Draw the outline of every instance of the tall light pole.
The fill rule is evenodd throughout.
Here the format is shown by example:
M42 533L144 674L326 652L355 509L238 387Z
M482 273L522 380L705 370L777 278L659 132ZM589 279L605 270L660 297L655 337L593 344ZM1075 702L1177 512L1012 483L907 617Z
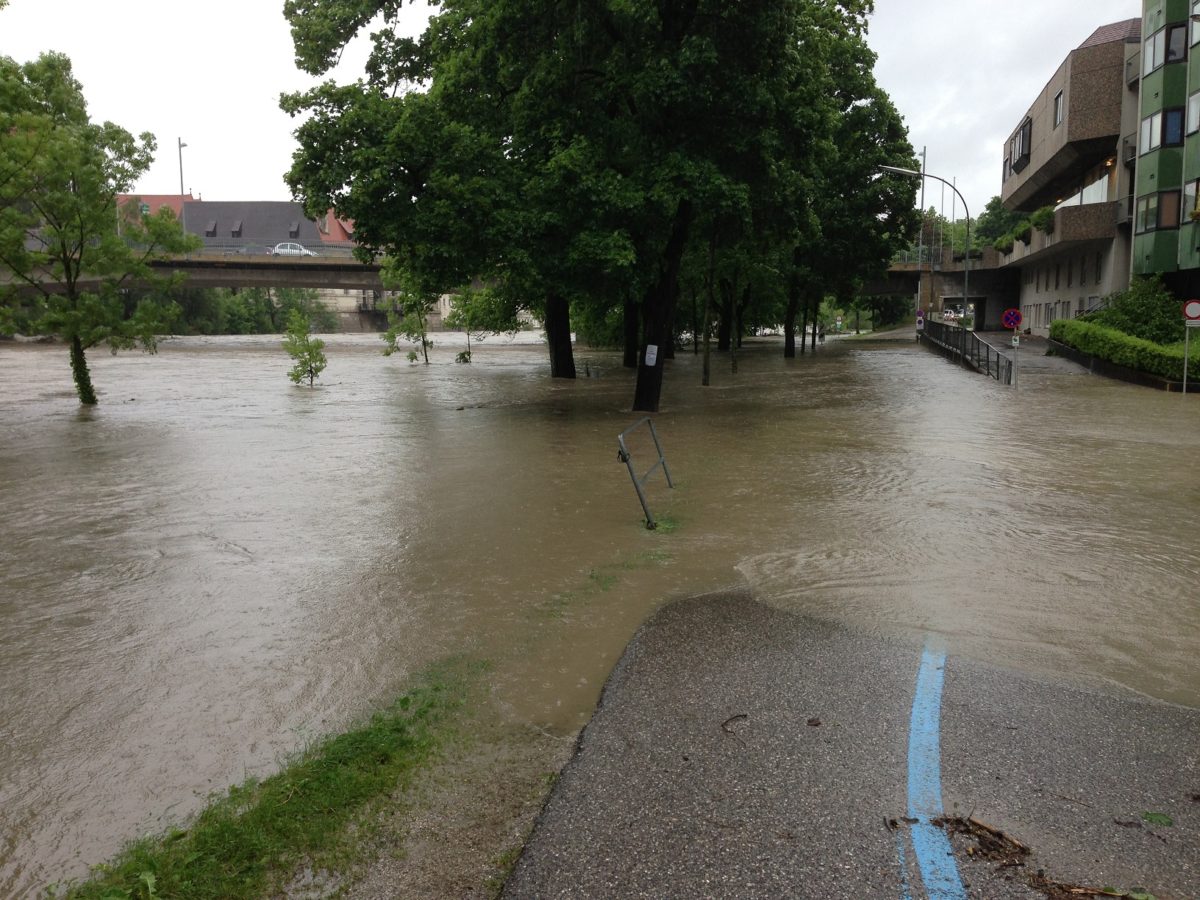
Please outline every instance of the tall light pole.
M181 227L186 235L184 196L184 185L182 155L182 149L188 145L180 138L177 139L178 147L179 170L180 176L180 194L181 202L180 217Z
M969 302L969 266L970 244L970 218L968 206L963 196L952 182L938 176L924 172L903 168L885 165L877 167L882 171L917 178L932 178L950 186L953 191L963 201L966 218L966 234L964 260L964 315Z
M924 178L921 182L920 204L921 222L918 241L918 273L917 300L915 309L916 315L920 316L922 307L923 261L924 248L923 244L924 224ZM921 154L922 166L920 171L924 172L926 165L926 152L927 148L923 147ZM932 255L931 257L931 279L932 277Z

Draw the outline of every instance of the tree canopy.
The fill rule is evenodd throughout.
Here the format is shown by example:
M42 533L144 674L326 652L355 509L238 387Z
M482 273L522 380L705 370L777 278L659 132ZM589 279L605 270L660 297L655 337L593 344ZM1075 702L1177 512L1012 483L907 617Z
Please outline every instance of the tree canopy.
M374 47L361 79L353 85L328 84L282 98L283 108L302 120L288 182L311 216L332 208L354 221L363 253L391 255L418 292L449 292L477 278L499 305L532 311L545 321L553 376L572 377L570 310L594 323L616 314L624 321L627 363L638 365L634 409L658 409L664 364L675 343L677 301L686 267L716 297L714 278L725 285L718 311L725 329L741 329L747 315L782 318L788 280L806 279L812 291L847 289L885 264L914 228L913 185L876 177L879 162L911 164L913 154L898 116L870 73L874 58L863 39L870 0L755 0L734 5L714 0L624 0L572 5L550 0L446 0L418 39L396 32L401 0L287 0L298 65L310 74L326 74L352 37L370 28ZM835 257L834 246L845 249L840 267L818 263ZM805 272L788 275L797 259Z
M82 403L97 403L84 352L102 342L115 350L140 345L152 351L167 308L149 299L134 303L128 290L134 286L159 282L149 264L158 257L192 246L168 209L155 216L142 216L135 203L120 207L118 200L150 165L156 142L149 132L136 137L111 122L91 122L81 86L73 76L69 58L50 52L25 65L0 56L0 267L11 275L0 329L57 335L69 344L74 381Z

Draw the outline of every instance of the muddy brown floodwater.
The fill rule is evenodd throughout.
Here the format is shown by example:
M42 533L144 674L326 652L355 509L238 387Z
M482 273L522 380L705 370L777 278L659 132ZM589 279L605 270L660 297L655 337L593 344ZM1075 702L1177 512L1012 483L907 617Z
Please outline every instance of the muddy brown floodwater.
M430 367L381 357L377 337L331 336L327 370L314 390L292 386L277 338L223 338L170 340L157 356L92 354L101 406L84 411L73 397L65 348L0 343L0 896L31 894L48 882L81 875L132 836L184 818L212 791L273 768L282 754L386 701L416 669L450 653L466 653L493 660L493 692L508 717L569 736L587 720L605 678L638 624L668 599L744 582L769 603L883 633L942 633L952 652L1091 684L1119 684L1168 701L1200 707L1200 539L1200 401L1082 375L1026 375L1015 392L906 342L874 345L829 341L816 356L785 362L776 343L746 348L736 378L717 360L713 388L701 389L697 359L685 354L670 364L658 427L677 486L650 485L652 508L668 527L648 533L614 440L631 422L632 377L610 353L578 351L592 378L552 382L542 347L491 341L476 348L475 365L454 365L454 339L441 336Z

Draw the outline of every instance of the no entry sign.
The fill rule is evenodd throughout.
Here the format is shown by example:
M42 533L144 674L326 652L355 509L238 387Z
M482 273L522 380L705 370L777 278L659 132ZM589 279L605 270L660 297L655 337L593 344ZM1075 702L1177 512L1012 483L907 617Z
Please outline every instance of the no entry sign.
M1011 308L1004 311L1002 315L1002 324L1007 328L1015 329L1019 328L1023 320L1022 314L1019 309Z
M1190 323L1200 321L1200 299L1193 299L1183 302L1183 312L1184 316Z

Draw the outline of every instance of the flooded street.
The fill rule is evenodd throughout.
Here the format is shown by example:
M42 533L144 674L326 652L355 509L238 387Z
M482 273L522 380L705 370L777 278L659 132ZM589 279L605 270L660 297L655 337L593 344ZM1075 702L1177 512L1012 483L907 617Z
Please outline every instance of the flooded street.
M684 353L668 367L658 428L677 487L652 480L648 496L661 530L647 532L615 438L639 417L629 412L634 380L616 354L578 349L579 381L551 381L544 347L492 339L476 347L474 365L455 365L453 338L439 335L430 367L382 357L376 336L328 337L328 367L314 390L292 386L277 338L187 338L164 343L158 356L91 354L100 407L82 410L74 396L65 347L0 344L0 874L0 896L30 894L48 882L82 875L133 836L177 821L233 782L272 771L283 754L387 701L413 672L451 653L492 660L495 696L510 717L567 736L587 721L605 678L638 624L671 598L747 582L762 601L878 633L943 634L950 652L1096 686L1119 685L1171 702L1200 707L1200 477L1200 401L1084 375L1023 375L1017 391L962 369L908 341L877 345L830 340L817 355L786 362L775 342L741 351L737 376L715 355L713 388L701 389L699 359Z

